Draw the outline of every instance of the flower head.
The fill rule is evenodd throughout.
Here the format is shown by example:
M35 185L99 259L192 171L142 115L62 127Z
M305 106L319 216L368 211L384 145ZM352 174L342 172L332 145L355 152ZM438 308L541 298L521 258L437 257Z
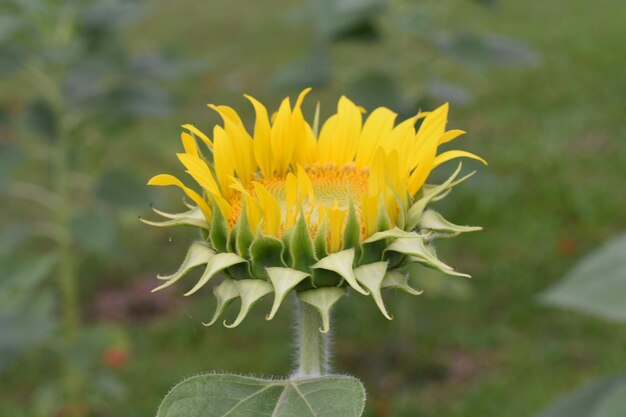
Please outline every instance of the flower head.
M229 327L239 325L255 302L273 292L275 301L268 318L272 318L288 293L296 289L299 298L320 310L327 331L328 310L349 288L372 297L385 316L390 318L381 296L382 288L398 288L417 295L401 271L406 264L416 262L449 274L464 276L437 259L431 243L435 238L453 236L480 228L454 225L427 207L429 203L445 197L453 187L469 176L457 179L461 165L445 183L437 185L424 184L432 170L451 159L462 157L485 161L472 153L458 150L439 152L439 147L464 133L460 130L446 130L448 107L447 103L431 112L423 112L397 123L394 111L381 107L364 116L365 111L345 97L340 97L336 113L326 120L318 131L319 106L312 125L306 121L301 108L308 89L299 94L294 106L287 97L271 117L262 103L246 95L256 113L254 128L249 132L234 109L226 106L208 105L223 119L223 125L214 126L212 140L193 125L185 125L181 135L183 150L177 157L201 191L197 192L172 175L162 174L152 178L148 185L180 187L193 203L186 212L177 215L154 210L169 220L161 222L143 221L156 226L190 225L203 230L203 239L193 243L180 269L172 275L158 277L165 281L157 290L174 284L193 268L205 265L205 270L200 279L185 295L193 294L205 285L220 271L228 277L213 289L219 304L211 325L230 301L241 298L239 317Z

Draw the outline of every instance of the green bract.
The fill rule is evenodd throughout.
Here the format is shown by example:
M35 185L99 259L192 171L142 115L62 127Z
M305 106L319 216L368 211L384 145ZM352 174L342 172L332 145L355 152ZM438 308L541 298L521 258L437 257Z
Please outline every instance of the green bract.
M153 210L167 219L161 222L142 220L147 224L164 227L188 225L201 228L203 239L192 243L179 269L171 275L157 276L164 282L152 291L157 291L181 281L190 271L200 267L204 268L201 278L186 289L185 296L193 294L213 280L221 271L226 277L212 290L218 303L214 315L206 325L213 325L232 301L240 299L240 312L232 323L223 323L228 328L239 326L256 302L273 293L274 301L266 319L272 320L289 292L295 291L300 300L314 307L321 316L322 332L328 332L330 311L334 304L349 291L371 297L386 318L393 319L384 304L382 289L398 289L415 296L422 293L409 285L409 278L403 271L408 264L417 263L450 275L469 277L439 260L433 246L435 239L453 237L465 232L478 231L480 227L459 226L448 221L440 214L428 207L430 203L444 198L453 187L470 177L473 173L458 179L461 164L445 183L437 185L426 185L410 207L401 208L396 227L390 228L387 219L379 218L378 231L362 241L360 226L352 207L345 223L343 245L340 251L329 253L326 243L326 226L321 227L313 240L302 216L294 226L283 234L281 239L265 235L260 231L253 233L244 214L230 230L218 207L213 207L211 223L206 222L199 208L192 206L184 213L173 214Z

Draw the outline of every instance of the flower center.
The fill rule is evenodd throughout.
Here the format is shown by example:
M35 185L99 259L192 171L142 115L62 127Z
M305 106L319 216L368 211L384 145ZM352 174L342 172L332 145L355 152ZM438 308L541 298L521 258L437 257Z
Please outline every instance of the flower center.
M359 215L362 198L366 193L368 188L369 170L357 168L353 162L339 167L331 162L324 164L315 164L305 169L307 175L310 181L314 197L314 205L310 204L309 196L301 195L297 203L301 206L303 211L308 214L307 218L310 230L314 232L319 226L320 211L326 209L334 209L348 212L351 202ZM287 176L278 177L259 177L255 180L264 186L277 201L281 210L281 225L284 226L287 222ZM231 206L231 214L228 222L231 227L238 221L242 211L241 194L236 192L229 202ZM249 192L254 195L253 187L248 187ZM281 233L285 230L281 228Z

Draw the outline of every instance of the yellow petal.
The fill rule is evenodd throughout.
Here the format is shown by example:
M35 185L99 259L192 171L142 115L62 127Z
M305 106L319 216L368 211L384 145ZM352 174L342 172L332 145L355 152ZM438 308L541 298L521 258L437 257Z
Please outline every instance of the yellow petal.
M313 206L315 201L314 190L310 179L308 175L302 166L298 165L297 170L298 168L298 173L297 177L298 181L300 195L299 197L303 199L308 198L310 206Z
M197 143L191 134L182 131L181 136L181 140L184 149L187 154L198 155Z
M289 98L285 98L282 102L276 115L275 121L272 126L271 137L271 148L275 163L275 169L278 174L282 175L286 173L289 167L293 153L294 147L294 140L290 136L291 130L291 111Z
M231 108L227 106L223 106L207 105L212 109L219 113L224 122L224 130L231 144L232 152L236 157L233 161L234 168L237 175L242 182L246 184L250 181L257 168L256 161L254 157L252 138L245 129L241 120L235 111ZM213 159L217 160L223 156L215 153Z
M461 130L451 130L446 132L440 137L439 141L439 145L449 142L466 133L465 131Z
M264 233L274 236L278 236L281 218L281 214L279 205L275 197L261 184L257 182L253 182L254 189L263 213L263 229Z
M320 135L318 148L320 152L319 162L324 162L328 161L333 162L340 166L353 160L356 153L357 146L362 127L362 114L358 107L343 95L338 102L337 113L329 118L322 128Z
M388 109L383 107L379 107L372 112L365 122L359 138L355 161L356 161L357 167L362 168L371 164L376 148L380 145L382 138L386 137L393 129L394 122L397 114Z
M292 113L291 122L291 131L290 135L295 144L291 160L291 165L302 164L309 165L315 161L315 157L317 144L313 130L304 119L301 107L304 98L311 89L307 88L301 92L297 99Z
M288 173L285 183L285 229L288 229L295 224L297 217L298 183L296 176L292 173Z
M190 124L185 124L181 126L185 129L186 129L199 138L210 148L212 148L213 144L211 140L202 132L196 127L194 125Z
M218 186L214 179L210 169L206 162L200 158L196 156L188 154L176 154L187 171L194 179L216 202L225 218L229 218L231 206L222 196Z
M464 157L477 160L481 162L487 166L487 162L484 159L472 153L466 151L458 150L451 150L453 151L448 151L436 156L436 157L433 163L433 169L442 164L450 160L455 159L460 157Z
M242 194L243 199L245 203L245 209L247 217L252 233L256 235L258 227L261 222L263 215L262 209L258 202L243 186L240 181L233 177L230 187L238 191Z
M252 104L256 112L255 127L254 126L253 145L254 155L261 172L266 177L273 175L273 158L271 144L271 127L267 111L264 105L254 98L248 95L244 95Z
M176 186L182 189L189 198L197 204L200 208L204 214L207 221L210 221L211 215L211 209L207 203L198 193L191 189L185 186L180 180L173 176L168 174L160 174L153 177L149 180L148 185L155 186Z
M339 208L337 200L335 200L333 206L326 209L326 215L328 219L329 231L329 241L328 243L330 252L336 252L340 250L343 238L344 225L347 215L347 210L343 210Z
M217 179L223 196L228 199L232 193L230 186L232 182L231 178L234 173L234 152L224 129L220 126L216 126L214 129L214 167Z

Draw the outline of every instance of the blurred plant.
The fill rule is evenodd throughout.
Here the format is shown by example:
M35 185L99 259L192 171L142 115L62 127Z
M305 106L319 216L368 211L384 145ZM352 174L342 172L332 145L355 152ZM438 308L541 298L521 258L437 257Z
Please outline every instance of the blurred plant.
M313 25L315 35L313 48L302 60L279 72L274 79L275 85L280 88L292 89L301 88L307 85L322 86L330 83L338 76L333 69L343 69L334 63L333 52L346 42L360 42L368 47L367 59L359 66L359 60L350 60L350 75L347 83L351 95L367 108L382 104L394 109L407 116L414 112L428 100L435 102L450 101L458 105L465 105L471 102L473 94L465 88L442 78L440 68L443 63L449 74L451 68L463 71L475 71L494 66L510 68L526 68L536 65L539 60L537 53L522 41L490 33L478 33L464 29L453 31L445 29L444 21L448 20L458 6L457 2L450 0L430 4L424 1L398 0L311 0L290 13L290 19L298 24L309 23ZM406 86L398 85L399 72L417 73L424 84ZM400 68L396 55L411 55L408 68ZM491 6L494 1L479 0L484 6ZM340 53L347 52L340 48Z
M154 209L165 221L142 221L156 227L191 226L200 230L201 239L192 243L178 271L158 278L162 282L153 292L180 283L194 268L204 268L201 277L184 295L189 296L210 286L219 273L227 275L213 290L217 303L213 317L206 326L216 323L230 303L240 300L239 315L231 322L223 321L225 327L239 327L257 302L273 293L274 301L266 320L272 320L289 295L297 302L297 364L292 376L283 380L251 378L225 374L212 374L193 377L177 385L163 400L157 416L182 417L204 414L207 409L215 416L249 416L261 414L289 417L294 416L359 417L364 409L365 391L356 378L331 374L330 313L336 303L350 293L370 297L386 319L392 319L381 293L392 288L414 295L422 294L410 286L408 273L424 266L448 275L469 277L439 260L433 242L482 228L452 224L430 206L443 198L472 174L460 178L461 164L449 178L440 184L425 184L433 170L451 160L465 157L486 163L481 157L462 150L442 151L440 147L466 132L447 129L448 103L428 113L421 113L396 124L397 113L379 106L363 121L362 109L344 96L339 99L336 113L320 126L318 106L312 125L305 121L301 106L309 88L299 94L294 107L286 97L271 121L266 106L247 95L257 114L252 135L248 132L236 111L228 106L208 105L221 116L225 127L215 126L212 139L190 124L181 135L184 152L176 156L202 191L201 195L172 174L155 175L147 184L157 186L177 186L193 201L184 213L168 213Z
M621 234L586 256L573 267L561 281L541 293L539 298L542 303L561 308L571 309L620 323L626 323L626 234ZM588 383L561 398L538 415L538 417L623 417L626 413L626 374L604 377Z
M0 193L10 198L10 223L3 226L0 254L3 280L0 289L0 372L20 354L49 337L57 326L52 313L58 309L61 313L59 356L64 362L64 416L95 415L86 402L85 388L88 382L99 380L92 373L93 364L100 361L100 354L84 355L88 350L79 350L93 334L81 330L78 272L83 254L99 256L116 253L120 244L116 239L116 219L113 208L128 208L144 203L148 197L144 186L130 171L103 166L104 152L124 152L124 144L118 143L126 129L141 118L166 114L171 108L170 94L163 87L164 82L179 76L185 67L171 62L159 53L134 53L124 38L124 30L135 24L145 14L145 7L137 1L111 0L9 0L0 3L0 75L3 79L0 112L1 152ZM55 303L56 295L44 281L54 272L60 299ZM16 259L18 246L28 257ZM103 390L93 390L98 396Z

